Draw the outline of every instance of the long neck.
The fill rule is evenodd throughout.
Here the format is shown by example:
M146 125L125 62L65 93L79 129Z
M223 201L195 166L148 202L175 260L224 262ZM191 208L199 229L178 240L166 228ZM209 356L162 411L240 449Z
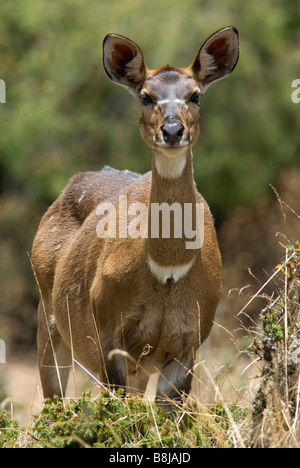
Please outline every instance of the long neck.
M154 152L152 162L152 181L150 195L148 226L148 237L147 244L149 256L153 261L162 266L181 266L187 264L192 261L197 252L194 248L187 248L188 243L192 237L186 232L196 228L196 190L193 176L192 153L189 148L185 152L173 157Z

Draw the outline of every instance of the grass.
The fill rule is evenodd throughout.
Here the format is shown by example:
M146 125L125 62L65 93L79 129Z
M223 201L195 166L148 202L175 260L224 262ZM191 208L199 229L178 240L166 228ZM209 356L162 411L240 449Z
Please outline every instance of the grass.
M260 317L262 321L263 329L262 340L254 342L254 352L263 362L260 385L253 402L251 438L251 446L258 447L278 447L282 448L293 447L300 447L300 415L299 410L300 400L300 243L286 247L284 262L276 267L278 274L278 289L269 300L267 306L262 312Z
M16 422L10 420L9 414L4 412L0 421L0 447L14 447L73 448L87 447L96 448L194 448L235 447L234 437L230 428L231 423L222 404L217 404L210 409L204 408L198 409L195 405L187 404L182 407L178 407L166 412L154 405L135 397L127 397L123 398L120 391L116 393L117 398L112 398L110 393L104 390L97 398L91 398L88 392L83 394L81 398L63 403L59 401L46 401L42 411L31 428L25 432L19 428ZM237 407L231 407L231 413L235 421L241 420L244 416L243 411Z
M268 305L260 312L260 323L255 332L255 338L247 351L251 356L251 364L260 363L260 371L259 384L253 396L253 400L246 409L225 401L220 388L204 363L203 367L216 395L215 404L203 406L189 397L182 405L177 405L165 412L153 403L143 401L136 397L124 397L121 389L113 395L110 391L103 389L95 399L88 392L76 399L61 401L45 401L43 409L32 424L26 428L21 428L7 411L0 412L0 447L7 448L16 447L77 448L81 447L102 448L229 448L242 447L285 448L300 447L300 268L300 242L285 247L284 260L275 269L271 279L274 284L274 291L271 297L264 296ZM264 292L263 286L248 304L256 297ZM245 313L246 306L241 312Z

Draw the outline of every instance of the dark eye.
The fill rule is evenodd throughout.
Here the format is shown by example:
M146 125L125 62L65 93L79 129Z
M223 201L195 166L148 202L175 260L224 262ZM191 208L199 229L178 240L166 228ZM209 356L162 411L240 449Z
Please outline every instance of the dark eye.
M154 103L153 99L151 97L148 93L144 92L140 95L141 102L142 100L143 105L149 105Z
M195 91L192 95L190 99L190 103L191 102L195 104L199 105L200 99L200 98L202 95L200 91Z

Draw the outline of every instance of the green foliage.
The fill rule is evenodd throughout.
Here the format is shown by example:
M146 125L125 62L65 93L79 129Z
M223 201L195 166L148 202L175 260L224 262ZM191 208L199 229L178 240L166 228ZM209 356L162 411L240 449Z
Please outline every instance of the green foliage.
M9 420L7 413L0 413L0 447L13 446L53 448L79 448L83 447L104 448L195 448L231 447L233 443L230 436L230 423L222 405L218 404L210 410L203 408L200 412L196 407L188 406L174 408L167 413L153 404L147 404L134 397L123 397L121 390L113 397L109 391L104 391L96 398L91 398L88 392L78 399L65 402L57 401L46 401L43 409L32 427L23 434L18 428L16 423ZM237 422L245 416L245 410L232 406L232 415Z
M270 301L270 304L264 309L260 315L260 317L263 322L264 331L267 337L272 341L282 341L290 331L292 322L292 328L295 321L295 313L287 312L288 304L293 305L293 309L299 305L300 290L299 283L297 280L297 273L299 269L300 257L300 246L299 241L296 241L294 245L290 245L285 249L290 259L277 266L276 269L280 271L284 279L284 287L282 287L275 301ZM286 333L285 331L285 327L287 327Z
M260 314L260 318L263 320L264 326L264 331L271 339L275 341L281 341L284 337L284 315L277 310L273 308L268 307ZM282 307L281 310L282 312Z
M11 419L9 413L5 411L0 411L0 448L13 448L16 444L18 440L19 436L19 427L17 422Z
M144 0L89 0L40 1L28 0L3 0L1 4L0 27L0 78L6 82L6 104L0 104L0 278L0 310L3 319L2 330L13 330L12 341L33 342L35 329L33 309L36 303L37 294L28 256L39 219L46 208L58 195L70 176L79 171L100 169L104 164L144 173L151 168L151 152L140 137L136 123L140 107L126 90L111 83L102 68L102 40L107 33L115 32L128 36L141 45L149 68L169 63L184 67L191 63L202 42L215 30L231 24L239 29L241 42L240 59L236 69L229 78L212 86L203 97L201 105L201 135L194 149L195 178L199 189L208 201L217 220L222 220L235 206L253 204L267 194L272 194L268 183L274 184L281 170L289 165L299 165L299 106L291 102L291 82L299 76L300 61L299 48L299 10L297 2L282 0L267 0L263 2L241 2L237 0L169 0L148 2ZM19 320L21 310L23 323L32 324L23 334L23 327L4 326L6 318Z
M101 63L101 42L107 32L116 32L130 36L140 44L150 67L171 63L186 66L191 62L203 40L215 30L232 23L240 30L241 47L240 60L236 70L230 78L214 86L202 100L202 134L195 150L195 176L201 189L216 208L229 209L238 203L248 203L268 190L268 183L273 181L282 165L298 163L300 138L297 129L299 114L297 107L291 100L291 82L297 77L300 61L298 52L299 30L296 25L295 16L299 16L297 4L280 0L268 0L262 4L227 0L222 3L216 0L158 1L129 0L108 2L92 0L88 3L80 0L53 1L16 0L15 2L4 1L1 6L1 77L7 83L7 105L1 107L0 161L3 180L26 191L26 195L50 202L56 197L70 175L79 170L96 169L108 164L144 172L150 168L150 155L134 124L139 112L130 95L110 82L103 71Z

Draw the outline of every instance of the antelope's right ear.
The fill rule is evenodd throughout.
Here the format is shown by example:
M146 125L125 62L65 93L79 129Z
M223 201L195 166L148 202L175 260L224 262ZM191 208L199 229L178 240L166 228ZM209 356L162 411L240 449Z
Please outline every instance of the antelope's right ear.
M103 66L109 78L117 84L127 87L133 93L137 91L142 85L146 77L146 68L142 51L137 44L125 37L115 34L110 34L105 37L103 44Z

